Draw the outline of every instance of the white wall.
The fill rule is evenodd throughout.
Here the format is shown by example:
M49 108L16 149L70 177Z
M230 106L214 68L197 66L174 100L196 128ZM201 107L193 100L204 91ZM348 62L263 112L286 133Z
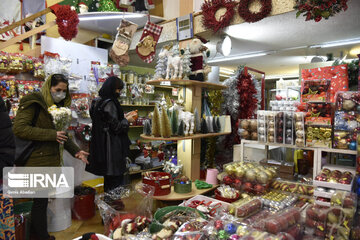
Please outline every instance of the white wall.
M193 0L193 9L195 13L198 12L202 11L201 10L201 5L203 4L204 0Z
M164 18L168 20L171 19L173 19L179 17L180 13L180 0L163 0L163 4Z

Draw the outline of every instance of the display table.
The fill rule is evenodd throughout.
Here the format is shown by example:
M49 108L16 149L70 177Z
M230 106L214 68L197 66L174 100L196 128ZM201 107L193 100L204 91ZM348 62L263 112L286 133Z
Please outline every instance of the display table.
M164 201L179 201L189 199L195 196L203 194L212 190L216 189L219 185L213 185L213 187L212 188L202 189L197 189L194 182L192 182L192 191L189 193L182 193L184 194L176 193L174 190L174 186L171 187L171 193L167 195L159 196L153 196L153 199Z

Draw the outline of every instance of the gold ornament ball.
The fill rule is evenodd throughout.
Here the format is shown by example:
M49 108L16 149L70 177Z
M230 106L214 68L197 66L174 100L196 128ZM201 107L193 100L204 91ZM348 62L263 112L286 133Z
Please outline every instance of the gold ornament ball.
M257 131L257 121L255 120L251 120L250 125L251 132L252 131Z
M353 109L355 107L356 103L351 100L344 100L343 103L342 108L345 110L349 111Z
M243 132L242 130L240 134L241 138L246 139L250 138L249 137L249 132L247 130L243 130Z
M266 173L264 172L259 172L256 177L256 179L259 183L264 184L266 184L267 183L269 178L268 177Z
M245 172L245 170L241 167L237 167L235 170L235 174L238 178L242 178L244 176Z
M244 130L248 130L250 125L249 122L249 120L242 120L241 123L241 128L246 129Z
M254 170L250 169L251 170L246 171L245 176L248 181L254 181L256 178L256 174Z
M251 135L251 140L257 140L258 138L258 136L257 132L252 132Z

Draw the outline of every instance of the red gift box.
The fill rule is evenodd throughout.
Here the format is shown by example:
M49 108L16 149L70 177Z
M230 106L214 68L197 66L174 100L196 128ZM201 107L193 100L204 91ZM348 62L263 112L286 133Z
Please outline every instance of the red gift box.
M348 85L348 68L347 64L343 64L343 65L323 67L319 68L309 69L303 69L301 75L302 73L302 77L303 81L313 80L318 79L331 79L330 90L329 88L330 97L329 101L333 103L335 102L335 98L336 92L341 91L347 91L349 90Z

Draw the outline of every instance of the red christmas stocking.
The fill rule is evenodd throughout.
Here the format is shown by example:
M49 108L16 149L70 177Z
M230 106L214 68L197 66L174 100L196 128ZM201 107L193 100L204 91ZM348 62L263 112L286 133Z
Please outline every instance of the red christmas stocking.
M136 47L136 51L139 56L143 61L147 63L151 63L154 59L155 58L156 46L159 38L161 34L162 30L163 27L156 24L152 23L148 20L145 26L140 40Z

